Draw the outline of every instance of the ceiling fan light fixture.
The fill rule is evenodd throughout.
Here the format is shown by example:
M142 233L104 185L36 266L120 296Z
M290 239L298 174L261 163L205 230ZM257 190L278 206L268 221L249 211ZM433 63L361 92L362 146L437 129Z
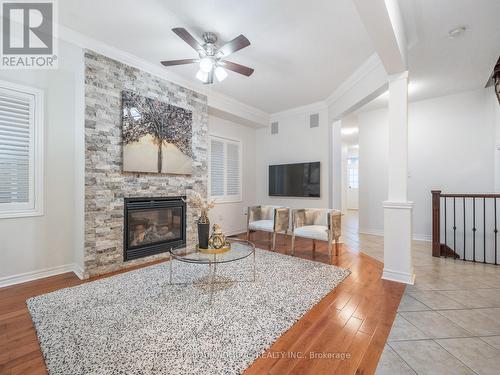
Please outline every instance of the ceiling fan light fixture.
M204 71L200 69L197 73L196 76L197 79L205 83L208 79L208 72L204 72Z
M221 46L217 45L217 35L212 32L205 32L203 35L203 45L184 28L180 27L172 28L173 32L193 49L197 52L198 58L193 58L163 61L159 62L166 67L190 64L199 64L199 70L196 75L196 78L206 84L212 84L214 81L214 76L219 82L224 80L228 75L227 70L249 77L253 74L254 69L248 67L231 61L225 60L226 57L246 47L250 46L250 42L242 33L233 39Z
M218 81L221 82L226 78L227 78L228 74L226 70L223 67L219 66L215 69L215 75Z
M212 59L208 57L205 57L200 60L200 70L206 73L209 73L213 68L214 64L213 59Z

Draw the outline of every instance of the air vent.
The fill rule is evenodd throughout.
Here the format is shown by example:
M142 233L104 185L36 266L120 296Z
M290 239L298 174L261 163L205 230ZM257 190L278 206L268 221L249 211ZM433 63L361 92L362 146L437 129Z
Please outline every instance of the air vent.
M320 127L319 126L319 114L317 113L315 114L311 114L310 117L310 128Z
M279 123L277 122L272 122L271 125L271 134L278 134L279 132Z

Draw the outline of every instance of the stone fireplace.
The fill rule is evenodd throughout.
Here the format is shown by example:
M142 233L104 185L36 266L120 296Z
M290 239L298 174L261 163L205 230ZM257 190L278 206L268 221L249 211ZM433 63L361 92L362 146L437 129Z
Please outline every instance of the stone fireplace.
M180 215L185 227L178 232L179 211L160 208L155 214L129 210L136 203L151 202L151 197L155 198L155 204L164 205L192 192L199 192L203 197L207 195L208 161L208 109L206 96L153 75L91 51L86 50L85 55L85 218L84 277L102 274L158 259L168 258L168 240L178 243L184 240L187 246L196 244L196 222L198 214L195 210L184 206L184 216ZM179 175L123 172L122 139L122 94L124 90L187 109L192 112L192 175ZM124 227L128 220L128 228Z
M127 261L166 252L171 247L186 246L186 205L184 201L185 197L166 197L164 198L125 198L124 209L124 260Z

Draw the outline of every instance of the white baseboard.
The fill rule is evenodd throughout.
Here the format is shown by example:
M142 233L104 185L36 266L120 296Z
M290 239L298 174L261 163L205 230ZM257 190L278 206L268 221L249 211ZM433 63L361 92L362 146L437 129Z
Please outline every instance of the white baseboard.
M381 229L369 228L360 228L358 232L361 234L373 235L378 236L383 236L385 232ZM431 235L423 234L413 234L413 240L419 241L432 242L432 237Z
M383 236L384 234L383 230L379 229L371 228L359 228L358 232L361 234L373 235L378 236Z
M413 273L405 273L391 270L384 268L382 276L382 279L386 280L393 281L410 285L414 285L415 279L415 274Z
M237 230L230 231L226 233L223 233L227 236L232 236L244 233L246 233L246 227L245 229Z
M84 274L84 272L83 268L79 265L75 263L74 265L73 263L73 271L80 280L81 280L85 279Z
M0 278L0 288L13 285L27 282L48 277L57 275L69 272L73 272L78 277L83 280L83 270L78 265L74 264L66 264L68 265L63 265L25 273L9 276L4 277Z

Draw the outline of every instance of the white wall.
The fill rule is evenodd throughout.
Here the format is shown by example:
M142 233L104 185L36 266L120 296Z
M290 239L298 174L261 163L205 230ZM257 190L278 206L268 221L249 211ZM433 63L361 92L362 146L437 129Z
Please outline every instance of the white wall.
M494 156L495 174L495 192L500 193L500 104L496 96L494 86L490 87L490 100L492 108L494 118L495 134L495 152Z
M325 107L315 108L307 106L302 109L298 109L273 116L272 121L279 121L279 134L271 135L270 127L257 129L256 134L256 204L284 205L292 208L311 207L329 207L329 160L330 134L327 119L328 114ZM321 187L320 198L294 198L272 197L268 196L268 165L305 162L314 162L321 161ZM309 116L314 113L319 113L319 127L310 128Z
M210 211L210 220L212 224L217 223L221 224L225 234L234 234L246 232L246 217L247 207L256 204L256 190L255 192L256 170L255 152L256 146L256 129L246 126L211 115L209 115L209 134L218 136L235 140L239 140L242 144L243 155L242 156L242 167L243 171L242 178L242 201L235 203L217 203L215 207Z
M358 114L359 132L359 176L360 180L359 199L359 228L360 232L371 233L383 233L383 213L382 202L387 199L388 169L388 136L387 109L385 109Z
M413 222L413 230L415 237L429 239L431 232L431 190L440 190L451 193L472 192L490 192L494 190L494 159L493 154L495 138L494 113L491 104L489 90L482 89L473 91L411 103L409 109L409 200L414 201ZM383 216L382 201L387 200L387 109L369 111L358 114L360 129L360 232L382 233L383 229Z
M82 50L61 41L59 47L59 70L14 70L0 71L0 79L42 89L44 93L45 104L44 113L44 192L44 215L39 217L0 219L0 286L20 280L15 276L19 276L23 279L36 276L31 273L55 272L72 268L74 263L75 213L75 179L76 175L75 160L75 110L76 106L75 92L84 90L82 86L77 87L84 72L78 69L82 66Z

